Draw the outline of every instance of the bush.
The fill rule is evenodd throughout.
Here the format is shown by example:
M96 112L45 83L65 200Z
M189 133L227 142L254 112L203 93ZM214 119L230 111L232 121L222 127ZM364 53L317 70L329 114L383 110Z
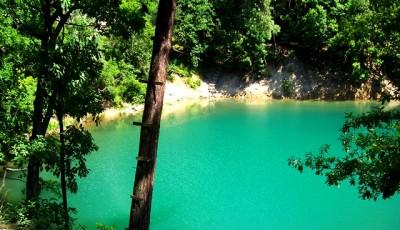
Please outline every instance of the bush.
M179 75L177 76L183 77L185 82L189 87L194 89L198 88L201 84L201 83L200 79L191 77L193 76L192 70L187 67L181 63L173 62L169 67L168 71L168 75L171 76L174 74Z
M7 223L15 224L21 229L45 229L64 230L64 220L63 209L62 204L58 203L54 200L41 199L41 200L34 202L30 201L18 204L14 204L6 203L0 213L0 219L4 220ZM69 211L71 213L77 213L74 209L70 208ZM71 217L69 220L71 226L73 226L73 220Z
M115 230L117 229L113 226L109 227L104 225L100 223L96 223L96 229L99 230Z
M200 87L201 83L200 79L189 77L185 79L185 83L191 88L194 89L198 89L196 88Z
M295 91L295 85L293 81L288 79L284 79L282 82L282 92L284 97L292 97L294 95Z
M192 71L187 67L183 64L174 62L170 64L168 70L168 75L170 75L175 74L180 76L181 77L188 77L188 78L192 76Z
M167 76L167 81L172 82L176 81L175 80L175 76L173 74L169 74L169 72Z
M122 97L123 100L130 103L139 104L144 102L145 95L146 91L146 87L145 84L139 82L139 81L132 77L128 77L124 79L123 79L121 83L120 90Z
M121 106L123 102L127 102L136 104L144 102L144 100L146 89L145 85L136 80L141 73L134 69L133 66L128 64L123 61L107 60L109 61L104 61L104 67L102 73L102 78L104 79L106 86L110 92L113 98L113 104L117 106Z

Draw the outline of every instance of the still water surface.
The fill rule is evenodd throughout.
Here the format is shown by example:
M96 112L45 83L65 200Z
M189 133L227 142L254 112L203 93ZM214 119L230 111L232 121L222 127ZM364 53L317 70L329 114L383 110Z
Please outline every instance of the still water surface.
M400 205L400 196L384 202L380 200L376 202L361 200L356 190L343 183L340 187L327 187L323 178L315 176L309 171L301 174L287 166L287 159L291 156L303 156L306 152L318 150L319 146L325 143L331 144L333 151L339 152L338 131L344 119L344 112L362 112L369 108L371 104L348 102L288 102L276 101L260 105L228 101L222 101L204 107L194 105L187 108L184 113L166 115L162 122L159 151L156 172L151 224L151 229L157 230L180 229L188 230L195 229L337 229L364 230L368 229L395 230L400 229L399 209ZM89 157L88 164L91 171L88 177L80 181L78 194L70 196L70 205L78 209L79 223L86 225L88 229L95 229L95 223L101 223L122 230L127 227L138 144L139 136L139 129L131 124L135 117L130 117L116 121L104 123L92 130L96 142L101 149Z

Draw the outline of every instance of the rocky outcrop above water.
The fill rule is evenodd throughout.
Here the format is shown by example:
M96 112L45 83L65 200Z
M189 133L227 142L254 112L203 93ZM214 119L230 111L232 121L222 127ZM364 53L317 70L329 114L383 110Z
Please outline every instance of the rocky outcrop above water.
M380 83L370 80L363 83L354 83L348 74L340 70L336 70L331 67L306 64L296 59L292 59L283 63L269 66L269 75L254 81L249 77L231 73L224 73L221 71L210 70L204 74L205 84L215 84L216 91L218 92L214 97L232 97L247 98L256 97L276 99L290 98L300 100L316 99L319 100L366 100L379 99L384 91L394 92L398 89L391 84L389 80L385 80Z

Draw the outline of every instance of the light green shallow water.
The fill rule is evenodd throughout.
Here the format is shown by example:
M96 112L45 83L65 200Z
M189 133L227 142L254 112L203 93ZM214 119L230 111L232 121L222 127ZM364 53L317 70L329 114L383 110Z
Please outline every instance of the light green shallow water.
M333 144L333 149L340 150L337 139L340 126L343 121L344 112L360 112L365 110L369 105L349 102L336 103L316 102L282 102L276 101L263 105L252 105L228 101L216 103L207 107L191 106L183 115L171 114L162 121L161 137L156 172L152 211L151 228L155 230L180 229L313 229L379 229L383 230L400 229L399 207L400 197L385 201L364 201L360 199L356 190L344 184L340 188L325 186L323 178L315 176L310 172L301 174L287 166L287 158L294 155L302 156L308 151L316 151L321 144L328 143ZM95 223L99 222L122 230L127 226L128 220L139 136L139 129L130 124L135 118L130 118L104 124L92 130L100 150L89 157L88 162L91 172L87 178L80 181L78 195L70 195L70 204L78 209L79 223L86 225L90 229L95 229Z

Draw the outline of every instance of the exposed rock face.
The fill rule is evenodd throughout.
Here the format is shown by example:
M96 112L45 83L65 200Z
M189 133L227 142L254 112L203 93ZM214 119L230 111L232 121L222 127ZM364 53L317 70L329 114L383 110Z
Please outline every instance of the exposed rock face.
M380 83L370 80L364 83L356 84L351 81L347 73L324 66L313 66L304 63L296 59L293 59L282 64L270 66L269 76L260 79L255 81L250 81L247 77L232 73L225 73L217 71L210 71L205 74L205 84L214 82L216 90L220 93L216 96L225 97L253 97L278 99L287 98L302 100L312 99L323 100L360 100L379 99L384 91L392 93L398 89L391 84L387 79Z

